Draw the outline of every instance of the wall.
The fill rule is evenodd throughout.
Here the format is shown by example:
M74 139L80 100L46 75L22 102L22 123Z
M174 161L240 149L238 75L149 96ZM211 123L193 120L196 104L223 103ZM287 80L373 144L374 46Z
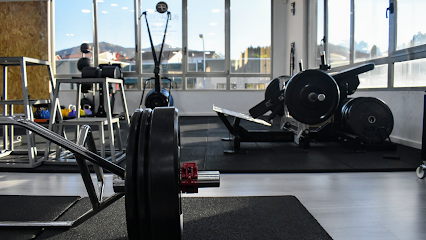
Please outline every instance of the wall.
M274 51L273 58L273 76L276 77L283 75L290 75L290 57L291 43L295 42L295 66L294 73L299 72L298 62L303 59L304 68L308 68L308 24L309 20L308 15L308 0L275 0L273 3L273 47ZM295 2L295 7L296 9L294 16L291 11L292 7L290 3Z
M34 1L32 2L0 2L0 57L19 57L24 56L44 60L48 60L48 3L45 1ZM47 68L39 66L30 66L27 68L28 78L28 84L29 94L32 99L49 99L49 78ZM8 72L8 99L22 99L20 67L9 67ZM19 112L23 112L22 106L15 106L15 111ZM3 81L0 82L0 87L3 88ZM3 77L3 67L0 71Z

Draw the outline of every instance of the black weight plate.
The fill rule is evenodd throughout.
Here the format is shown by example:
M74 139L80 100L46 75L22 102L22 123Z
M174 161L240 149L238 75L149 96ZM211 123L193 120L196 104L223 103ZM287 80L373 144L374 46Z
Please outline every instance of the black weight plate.
M148 153L149 153L148 144L149 139L148 139L150 127L150 119L152 111L151 109L145 109L143 112L140 120L138 144L137 169L137 173L136 178L138 188L136 190L137 199L138 203L138 222L139 226L138 231L141 233L139 234L145 238L143 239L153 239L150 235L149 226L149 218L147 214L147 196L146 189L147 191L146 180L146 161Z
M149 140L149 150L147 162L148 206L150 228L153 239L181 239L183 231L183 219L181 205L181 191L180 170L179 147L179 133L178 114L177 109L170 107L161 107L154 109L152 113Z
M278 78L274 78L276 79L271 80L268 85L265 91L265 99L270 99L276 92L280 91L280 79Z
M360 97L350 101L345 113L346 124L357 136L361 137L364 142L371 143L378 143L384 141L392 132L394 124L393 114L387 105L381 100L371 97Z
M340 98L340 92L337 84L331 76L324 72L317 70L306 70L293 76L288 82L286 86L285 97L285 103L290 114L293 118L302 123L309 124L318 124L324 122L334 114L338 107ZM326 98L322 101L317 100L315 101L308 100L311 93L324 94Z
M131 122L129 130L129 134L127 139L126 158L125 183L125 202L126 216L127 228L129 239L141 239L139 228L139 224L138 209L139 206L137 196L137 191L138 187L137 180L137 168L139 129L140 124L140 120L142 113L140 110L136 110L131 119Z

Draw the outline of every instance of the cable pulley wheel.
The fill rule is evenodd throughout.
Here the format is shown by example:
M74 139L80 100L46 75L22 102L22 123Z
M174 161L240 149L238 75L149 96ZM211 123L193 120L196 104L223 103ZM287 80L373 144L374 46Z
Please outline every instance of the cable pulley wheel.
M360 97L349 100L342 108L342 120L345 126L345 130L346 130L360 137L365 143L380 143L387 139L393 130L394 122L393 114L390 109L382 100L371 97Z
M317 70L306 70L295 75L287 82L285 93L285 103L290 114L294 119L302 123L312 125L322 123L331 117L336 111L338 107L340 98L340 93L339 88L335 80L327 73Z

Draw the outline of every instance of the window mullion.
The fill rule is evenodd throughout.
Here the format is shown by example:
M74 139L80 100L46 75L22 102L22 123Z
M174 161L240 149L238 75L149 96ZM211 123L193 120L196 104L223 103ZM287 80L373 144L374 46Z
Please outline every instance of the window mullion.
M351 0L350 11L351 12L350 19L350 42L349 51L350 51L349 56L350 60L349 58L350 65L354 63L355 55L355 42L354 38L355 24L355 8L354 1L356 0Z
M93 0L93 54L94 66L98 66L99 65L98 54L99 56L99 51L98 32L98 23L97 0Z
M230 57L230 0L225 0L225 63L226 83L226 90L230 90L230 66L231 62Z
M182 64L182 79L183 83L182 86L182 90L186 90L187 88L187 83L186 76L188 72L188 56L187 52L188 46L188 21L187 0L182 0L182 49L183 53Z
M394 7L394 11L393 15L389 10L389 46L388 53L389 51L388 58L388 89L393 89L394 83L394 61L392 57L393 55L396 50L397 38L396 40L397 34L397 1L391 0L389 0L389 4L390 6L393 2Z

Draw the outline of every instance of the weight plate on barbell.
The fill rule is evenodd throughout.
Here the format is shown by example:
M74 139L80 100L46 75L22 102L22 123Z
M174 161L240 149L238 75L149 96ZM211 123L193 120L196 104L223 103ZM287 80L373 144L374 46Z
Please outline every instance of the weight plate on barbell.
M179 132L178 113L176 108L170 107L164 107L160 108L155 108L152 113L149 137L149 149L147 163L147 175L148 213L151 233L153 238L158 239L182 239L183 227L183 218L181 204L181 189L180 170L179 147Z
M343 106L342 111L342 117L346 127L359 137L365 142L370 143L379 143L384 141L391 133L393 129L394 123L393 115L390 109L382 100L371 97L360 97L352 99Z
M125 200L126 218L128 235L129 239L141 239L141 235L139 229L139 223L138 210L139 206L138 202L137 193L138 186L137 181L137 171L138 149L139 132L140 120L142 113L138 108L131 118L131 122L129 130L129 134L127 139L126 156L125 184Z
M324 122L334 114L337 109L339 104L340 94L339 87L333 78L327 73L317 70L306 70L295 75L287 82L285 93L285 103L290 114L293 118L302 123L309 124L318 124Z

